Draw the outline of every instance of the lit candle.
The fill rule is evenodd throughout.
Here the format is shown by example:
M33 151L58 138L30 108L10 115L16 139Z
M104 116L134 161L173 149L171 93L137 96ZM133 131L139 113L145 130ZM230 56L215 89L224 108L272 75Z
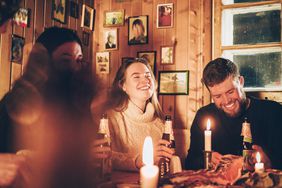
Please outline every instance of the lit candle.
M157 166L153 165L153 147L152 138L150 137L146 137L144 142L143 149L143 154L142 159L144 164L145 164L140 170L141 178L140 180L141 184L141 188L155 188L157 187L158 179L159 169Z
M257 152L256 157L257 163L255 165L255 172L259 173L264 172L264 163L261 162L261 157L259 152Z
M212 133L210 129L211 125L210 119L207 120L207 125L206 129L204 133L205 137L205 151L211 151L211 137Z

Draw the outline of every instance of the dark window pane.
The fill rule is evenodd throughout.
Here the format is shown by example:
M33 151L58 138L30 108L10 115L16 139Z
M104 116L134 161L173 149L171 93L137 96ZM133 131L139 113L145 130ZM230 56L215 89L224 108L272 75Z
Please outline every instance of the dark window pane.
M281 40L281 31L280 14L280 10L273 10L271 11L264 11L252 13L242 14L235 14L233 18L234 27L233 34L234 38L233 39L233 44L252 44L259 43L276 42L280 42Z
M268 1L270 0L234 0L234 2L230 0L222 0L222 3L225 5L233 4L238 3L253 2L257 2Z
M234 0L234 3L238 3L251 2L257 2L266 1L264 0Z
M281 52L273 52L269 53L260 53L252 55L234 55L234 61L238 64L240 71L241 75L243 75L245 79L245 87L256 87L275 88L280 87L280 89L282 85L281 81L282 79L281 56Z

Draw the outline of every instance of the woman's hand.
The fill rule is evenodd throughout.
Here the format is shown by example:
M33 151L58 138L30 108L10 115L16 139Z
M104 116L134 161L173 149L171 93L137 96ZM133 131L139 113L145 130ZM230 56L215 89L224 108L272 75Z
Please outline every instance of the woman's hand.
M155 148L154 154L155 154L154 158L155 160L155 164L158 164L160 159L164 157L169 159L173 156L174 152L174 150L166 146L170 145L170 142L166 140L160 139L157 145L157 146L153 147Z
M107 158L111 156L111 149L109 145L108 144L108 140L104 138L105 139L98 139L93 142L91 146L91 156L95 159L103 159Z
M28 173L29 169L24 156L20 156L15 154L0 154L0 187L3 186L20 185L24 185L29 182L29 177Z

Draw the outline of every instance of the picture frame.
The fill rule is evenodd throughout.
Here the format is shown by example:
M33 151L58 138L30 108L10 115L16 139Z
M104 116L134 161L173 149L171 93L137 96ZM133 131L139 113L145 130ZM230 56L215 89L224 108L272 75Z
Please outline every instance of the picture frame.
M145 58L147 60L151 67L152 71L154 74L155 76L156 70L156 53L158 52L154 51L141 51L137 52L137 57L140 58Z
M188 95L189 93L189 71L187 70L177 70L173 71L159 71L158 84L159 85L158 90L159 95Z
M164 65L169 65L174 64L174 46L161 46L160 53L161 51L161 64Z
M70 12L70 16L77 19L79 18L79 4L73 1L70 1L69 4L70 10L69 8Z
M144 15L140 16L128 17L128 45L134 45L147 44L148 42L148 21L148 15ZM136 30L139 30L139 32L136 32Z
M157 28L168 28L173 27L174 15L173 3L168 3L164 4L158 4L157 7Z
M119 9L121 10L105 11L104 12L104 27L112 27L123 26L124 24L124 11L125 13L124 9Z
M67 0L52 0L52 19L61 23L64 24L66 23L66 16L67 4Z
M25 41L24 38L17 35L12 35L12 41L11 48L10 59L13 63L14 62L21 64L22 59L23 55L23 50Z
M84 46L88 46L89 44L90 33L83 31L82 36L82 42Z
M13 23L14 23L19 26L25 28L25 27L29 27L30 21L30 17L31 9L25 8L20 8L15 14L13 18Z
M118 48L118 29L116 28L107 28L109 29L104 29L103 36L104 49L107 50L117 50Z
M136 58L132 57L122 57L121 60L122 65L124 63L126 63L130 60L134 60Z
M108 52L97 52L96 55L96 74L109 74L109 67L110 57L110 53Z
M91 31L95 30L94 29L95 12L95 9L85 4L83 4L82 7L82 12L81 27L85 28Z

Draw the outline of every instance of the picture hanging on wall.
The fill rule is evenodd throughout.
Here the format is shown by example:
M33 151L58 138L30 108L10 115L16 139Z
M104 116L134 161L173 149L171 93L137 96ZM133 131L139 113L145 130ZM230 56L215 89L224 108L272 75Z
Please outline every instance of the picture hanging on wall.
M128 22L128 45L134 45L143 44L147 44L148 42L148 16L146 15L142 16L139 16L129 17Z
M174 62L173 63L174 59L174 47L172 46L161 46L161 64L166 65L173 64Z
M104 14L104 27L119 26L123 26L124 24L124 11L123 9L121 10L109 11L105 11Z
M156 51L140 51L138 52L137 53L137 57L139 58L143 58L147 60L150 65L153 72L155 75L156 65Z
M24 38L16 35L12 35L12 39L11 52L11 56L10 54L11 59L9 59L13 62L21 63L23 55L24 42Z
M110 29L104 29L104 33L103 31L104 37L104 46L105 50L117 50L118 48L118 33L117 28L112 28Z
M79 18L79 4L73 1L70 1L70 16L77 19Z
M174 16L173 7L173 3L170 3L166 4L161 4L157 5L157 28L166 28L173 27L173 14Z
M82 12L81 27L91 30L91 31L94 30L94 26L95 14L95 10L92 8L84 4L83 4L82 8Z
M176 71L159 71L159 75L158 86L159 84L158 91L159 89L158 93L161 95L188 95L189 93L189 71L187 70L178 70Z
M15 14L13 18L13 21L15 24L24 28L25 27L29 27L30 17L30 9L22 8L20 8Z
M96 74L109 74L109 67L110 57L110 53L108 52L97 52L96 55Z
M67 1L65 0L52 0L52 19L61 23L64 24L66 23L66 13Z

